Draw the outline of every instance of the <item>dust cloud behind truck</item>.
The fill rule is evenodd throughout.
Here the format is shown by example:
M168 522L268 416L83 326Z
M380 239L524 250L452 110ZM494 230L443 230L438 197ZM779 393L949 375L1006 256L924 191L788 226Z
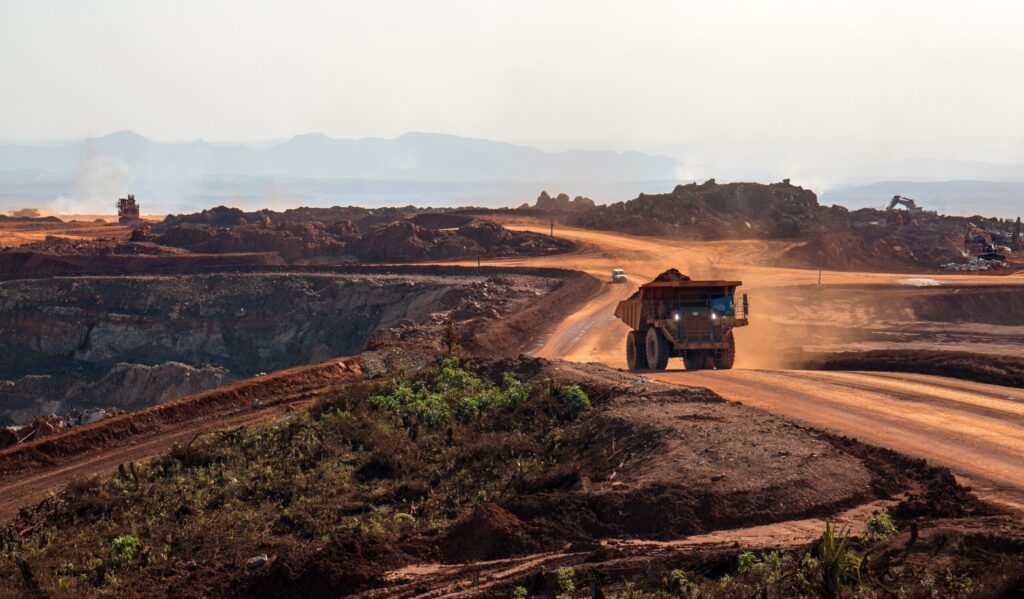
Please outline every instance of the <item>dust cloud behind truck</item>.
M748 301L744 293L738 306L735 298L736 290L743 283L739 281L695 281L671 268L648 283L643 285L628 299L620 301L614 314L631 328L626 341L627 364L630 370L644 369L665 370L670 357L682 357L687 371L706 368L731 369L735 360L735 340L732 329L748 325Z

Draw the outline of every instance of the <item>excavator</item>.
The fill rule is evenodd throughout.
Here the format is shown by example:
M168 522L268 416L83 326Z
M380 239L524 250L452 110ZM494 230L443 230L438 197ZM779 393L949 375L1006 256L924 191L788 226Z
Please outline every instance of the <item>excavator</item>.
M915 200L898 195L894 195L891 200L886 210L894 210L898 204L905 207L908 212L913 213L919 213L923 211L923 208L918 206Z
M965 252L969 251L969 247L976 238L983 239L983 244L981 250L977 255L978 259L998 261L1002 262L1006 261L1011 252L1011 248L1004 246L995 244L992 234L986 230L968 221L965 225L964 240L964 248Z

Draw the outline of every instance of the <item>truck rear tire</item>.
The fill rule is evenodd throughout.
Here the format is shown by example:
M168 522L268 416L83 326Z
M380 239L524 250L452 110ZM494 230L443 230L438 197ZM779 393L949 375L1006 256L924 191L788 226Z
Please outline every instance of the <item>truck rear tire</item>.
M668 340L665 337L656 327L652 327L647 330L645 347L648 367L652 370L665 370L667 366L671 350Z
M626 342L626 353L627 365L629 370L640 370L647 367L647 359L645 343L641 335L637 332L631 330L628 334Z
M728 331L726 335L727 347L722 352L720 356L716 356L715 361L715 368L721 370L732 369L735 361L735 353L736 349L735 344L735 340L732 331Z

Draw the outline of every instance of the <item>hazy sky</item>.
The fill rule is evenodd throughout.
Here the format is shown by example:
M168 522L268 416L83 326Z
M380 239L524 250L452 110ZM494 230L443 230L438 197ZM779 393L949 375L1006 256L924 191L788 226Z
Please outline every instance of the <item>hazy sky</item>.
M852 1L537 1L287 1L90 1L0 0L0 140L69 139L130 129L159 140L255 140L319 131L334 137L393 136L412 129L508 140L598 140L684 139L706 136L774 136L869 139L942 138L973 137L1020 138L1024 130L1024 2Z

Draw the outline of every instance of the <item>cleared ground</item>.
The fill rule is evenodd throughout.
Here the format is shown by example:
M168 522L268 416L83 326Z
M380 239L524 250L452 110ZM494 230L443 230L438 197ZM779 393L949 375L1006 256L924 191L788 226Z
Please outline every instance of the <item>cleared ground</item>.
M1024 508L1024 396L1024 390L932 376L897 373L733 370L729 371L669 372L650 375L666 382L707 387L725 398L805 421L817 427L841 432L872 444L892 448L949 467L984 497L1018 509Z
M77 216L71 217L61 217L78 219L70 222L20 221L0 221L0 247L7 246L15 246L42 240L51 235L79 239L92 239L102 237L110 237L125 238L130 235L132 227L118 225L116 216ZM106 222L95 222L103 218Z

